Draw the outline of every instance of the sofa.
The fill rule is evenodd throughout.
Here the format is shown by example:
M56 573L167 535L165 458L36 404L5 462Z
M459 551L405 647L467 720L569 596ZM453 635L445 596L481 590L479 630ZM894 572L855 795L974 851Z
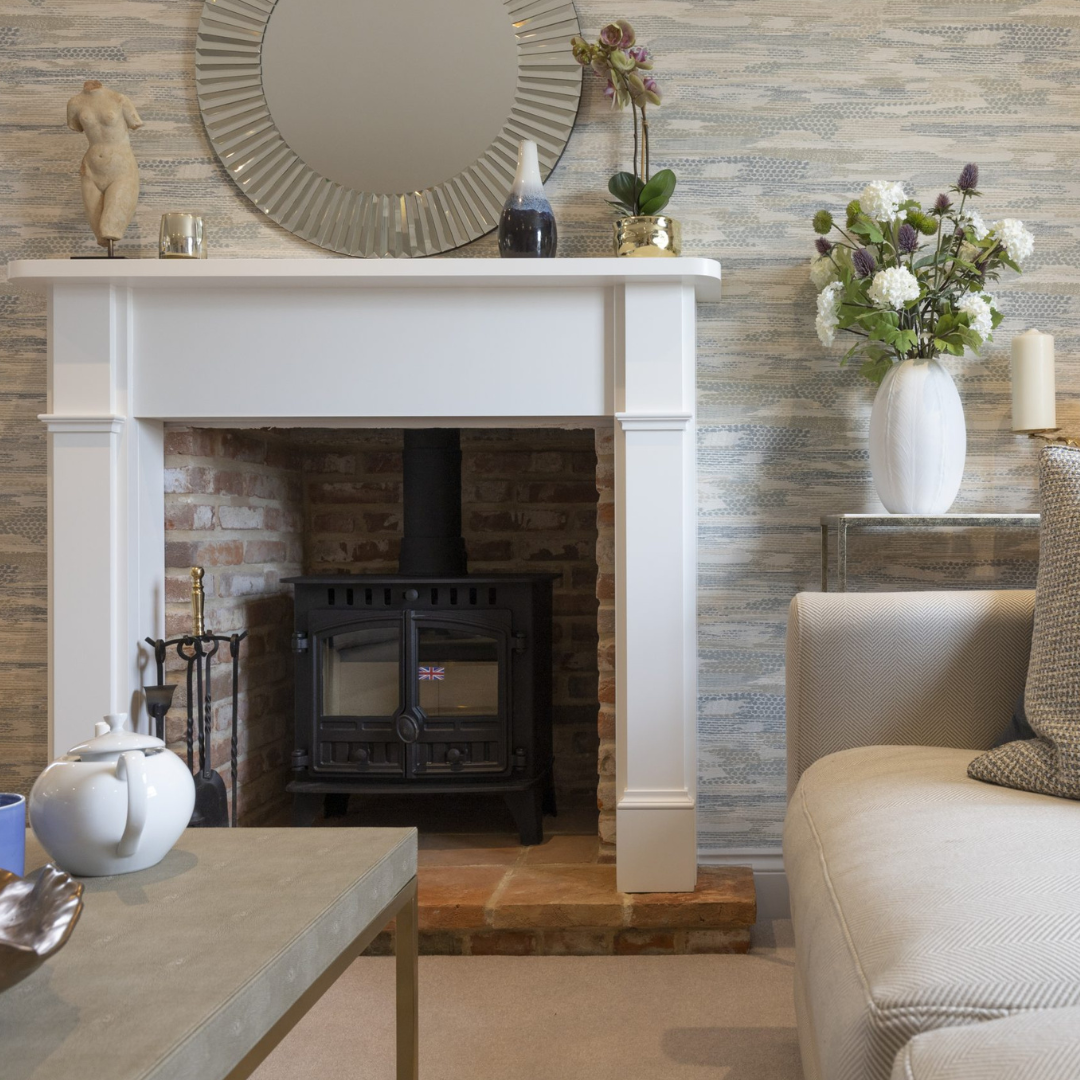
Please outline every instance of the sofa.
M805 1080L1063 1080L1080 1077L1080 803L981 783L965 774L970 760L1000 740L1023 689L1031 641L1034 591L959 591L930 593L800 594L791 605L787 642L788 806L784 830L784 852L796 946L796 1013Z

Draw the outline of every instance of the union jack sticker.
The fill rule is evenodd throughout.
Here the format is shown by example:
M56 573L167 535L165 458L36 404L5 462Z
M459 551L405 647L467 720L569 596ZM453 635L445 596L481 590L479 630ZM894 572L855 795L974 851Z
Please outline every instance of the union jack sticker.
M421 665L418 670L419 681L444 681L446 676L445 670L445 666Z

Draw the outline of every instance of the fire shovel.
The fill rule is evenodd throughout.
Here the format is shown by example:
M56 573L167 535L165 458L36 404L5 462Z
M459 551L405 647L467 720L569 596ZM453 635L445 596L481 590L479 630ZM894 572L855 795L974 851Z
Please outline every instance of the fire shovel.
M219 773L211 767L212 711L211 678L211 662L219 647L219 641L204 633L203 608L202 567L196 567L191 570L192 585L193 634L191 647L193 652L187 667L187 703L189 732L196 712L199 718L198 729L199 771L194 774L195 792L195 805L189 827L229 827L228 799L224 782Z

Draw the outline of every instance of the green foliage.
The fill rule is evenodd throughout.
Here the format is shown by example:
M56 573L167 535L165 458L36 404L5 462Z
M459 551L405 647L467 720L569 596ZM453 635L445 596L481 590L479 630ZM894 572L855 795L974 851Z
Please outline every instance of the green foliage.
M639 214L646 216L653 216L658 214L666 207L676 187L676 178L674 172L669 169L663 169L658 172L642 187L638 196Z
M938 203L928 214L915 199L903 200L897 208L898 219L876 220L864 212L859 199L847 204L843 228L826 209L815 213L812 225L817 236L829 236L829 256L839 288L830 285L829 302L819 306L819 332L827 345L836 333L849 333L855 338L839 360L842 365L859 362L860 374L879 385L892 364L907 358L929 359L941 353L961 357L967 352L977 354L1004 318L988 299L986 291L1005 269L1021 271L992 229L982 240L975 241L964 209L979 192L952 188L961 197L955 202ZM873 257L874 272L862 279L855 270L851 258L862 247ZM901 250L900 222L905 221L920 235L913 253L910 234L906 228ZM818 289L824 289L829 277L817 273Z
M609 179L608 188L615 201L610 203L630 217L638 214L638 201L645 184L640 178L629 172L617 172Z

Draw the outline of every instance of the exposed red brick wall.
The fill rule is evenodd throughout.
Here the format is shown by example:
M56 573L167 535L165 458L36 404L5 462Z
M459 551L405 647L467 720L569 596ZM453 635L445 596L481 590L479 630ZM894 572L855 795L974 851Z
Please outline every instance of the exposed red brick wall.
M251 636L242 648L241 699L240 812L246 824L268 819L284 807L292 724L291 591L279 579L297 573L396 571L402 524L401 430L325 430L223 431L176 428L167 432L166 517L167 628L170 636L190 629L189 567L204 565L207 623L216 633L247 626ZM556 782L563 803L599 800L601 839L614 837L612 438L610 429L463 430L463 531L472 571L557 572L553 637ZM228 679L224 668L216 679L214 763L228 783ZM182 686L169 718L168 737L176 748L183 735L185 711Z
M241 644L238 775L238 815L243 824L259 824L277 815L286 804L287 766L292 737L293 684L290 639L292 624L291 589L279 580L302 569L302 488L297 450L279 433L170 428L166 435L166 633L169 638L191 631L190 567L204 566L205 618L207 630L227 634L246 627L249 637ZM212 763L231 789L230 755L231 715L231 677L226 649L215 662ZM183 664L172 650L166 679L180 684L167 720L167 740L182 755L186 721Z
M599 830L602 860L613 859L615 839L615 666L615 524L614 435L612 427L603 427L595 430L596 482L599 497L596 509L597 544L596 549L597 573L596 577L599 695L598 730L599 742L598 761L599 783L598 790Z

